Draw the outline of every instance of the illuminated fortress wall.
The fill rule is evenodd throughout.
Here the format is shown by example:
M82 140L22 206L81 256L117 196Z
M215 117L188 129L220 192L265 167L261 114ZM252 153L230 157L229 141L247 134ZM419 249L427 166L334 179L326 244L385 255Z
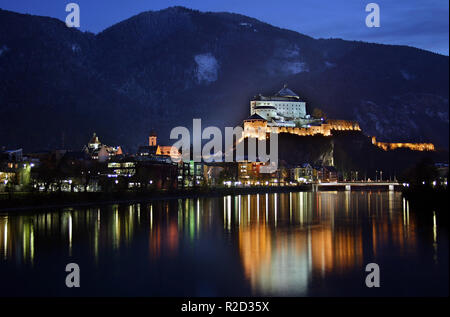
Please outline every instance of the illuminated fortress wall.
M289 127L269 126L266 120L254 119L244 121L244 139L245 137L264 139L267 133L273 132L274 133L288 133L303 136L312 136L316 135L331 136L333 131L362 131L358 123L354 121L340 120L329 120L325 123L302 128L296 127ZM372 138L372 144L386 151L400 148L404 148L415 151L435 151L435 146L431 143L397 143L377 142L375 135Z
M394 150L400 148L406 148L415 151L433 151L436 149L435 148L434 144L430 143L394 143L380 142L376 141L376 137L374 135L372 138L372 144L386 151L390 150Z
M328 120L327 123L330 127L331 130L346 130L361 131L361 129L358 123L359 122L354 121L342 120Z
M333 130L348 130L361 131L359 124L357 122L344 120L328 120L328 122L320 125L312 125L314 126L299 128L301 127L290 127L268 126L267 121L259 120L244 120L244 137L254 137L258 138L262 136L262 134L273 132L276 133L288 133L297 135L302 136L312 136L316 135L331 136Z

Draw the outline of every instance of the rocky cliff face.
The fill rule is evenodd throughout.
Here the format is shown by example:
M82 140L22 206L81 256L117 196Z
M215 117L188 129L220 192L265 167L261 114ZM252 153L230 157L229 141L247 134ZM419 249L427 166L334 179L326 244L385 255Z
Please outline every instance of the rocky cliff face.
M80 147L96 131L104 143L124 145L130 151L145 142L151 128L158 130L160 139L166 143L171 128L179 125L191 127L193 118L202 118L204 125L230 126L239 124L249 113L249 98L259 93L274 93L285 83L308 102L308 112L315 107L323 109L330 117L358 120L364 132L384 141L431 141L448 149L448 112L448 57L413 48L336 40L317 40L295 32L274 27L245 16L226 13L205 13L177 7L155 12L145 12L115 25L96 35L67 28L63 22L49 18L18 14L0 10L0 143L10 147L24 146L26 150L59 147L63 141L67 147Z

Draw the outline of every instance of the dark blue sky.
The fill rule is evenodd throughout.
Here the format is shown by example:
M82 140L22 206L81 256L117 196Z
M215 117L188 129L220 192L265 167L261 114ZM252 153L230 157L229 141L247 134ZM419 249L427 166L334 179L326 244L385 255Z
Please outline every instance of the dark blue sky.
M294 30L316 38L341 38L349 40L359 40L371 42L408 45L417 47L447 55L449 54L449 2L445 0L126 0L75 0L71 1L59 0L0 0L0 8L18 12L55 17L64 21L66 16L65 5L70 2L75 2L80 5L81 17L81 29L96 33L113 24L128 18L143 11L158 10L171 6L179 5L203 11L225 11L239 13L253 17L276 26ZM365 6L371 2L379 3L381 14L381 28L366 28L365 23Z

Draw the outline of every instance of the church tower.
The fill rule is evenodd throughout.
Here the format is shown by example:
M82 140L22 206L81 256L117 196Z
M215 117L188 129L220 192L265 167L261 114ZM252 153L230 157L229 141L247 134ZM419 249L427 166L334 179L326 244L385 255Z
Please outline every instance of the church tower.
M155 131L153 129L151 133L150 132L149 141L149 146L156 146L157 144L157 136Z

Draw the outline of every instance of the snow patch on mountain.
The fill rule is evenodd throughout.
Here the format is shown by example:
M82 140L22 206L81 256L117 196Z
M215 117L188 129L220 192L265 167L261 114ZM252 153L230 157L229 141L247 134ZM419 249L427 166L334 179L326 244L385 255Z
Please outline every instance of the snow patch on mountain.
M308 72L309 70L309 69L306 63L302 62L289 62L285 63L285 69L287 73L293 74L297 74L303 72Z
M196 72L196 76L198 83L211 83L216 81L218 77L219 64L215 57L210 53L205 54L200 54L195 56L194 59L197 65Z
M410 80L414 78L414 76L413 76L406 71L404 70L399 71L401 72L402 77L406 80Z
M435 118L448 123L449 121L449 116L448 112L439 111L435 109L430 108L426 108L425 110L425 114L429 117L431 118Z
M309 71L309 67L302 56L301 51L298 45L294 44L285 43L284 41L280 41L274 49L273 56L267 63L267 70L270 75L278 76L283 75L291 75Z
M0 56L2 56L5 51L6 53L9 49L6 45L2 45L1 47L0 45Z
M295 58L300 56L300 50L298 46L296 45L291 48L286 49L284 52L284 57L289 58Z
M72 52L76 53L82 50L81 49L81 48L78 44L74 43L71 45L71 48Z

